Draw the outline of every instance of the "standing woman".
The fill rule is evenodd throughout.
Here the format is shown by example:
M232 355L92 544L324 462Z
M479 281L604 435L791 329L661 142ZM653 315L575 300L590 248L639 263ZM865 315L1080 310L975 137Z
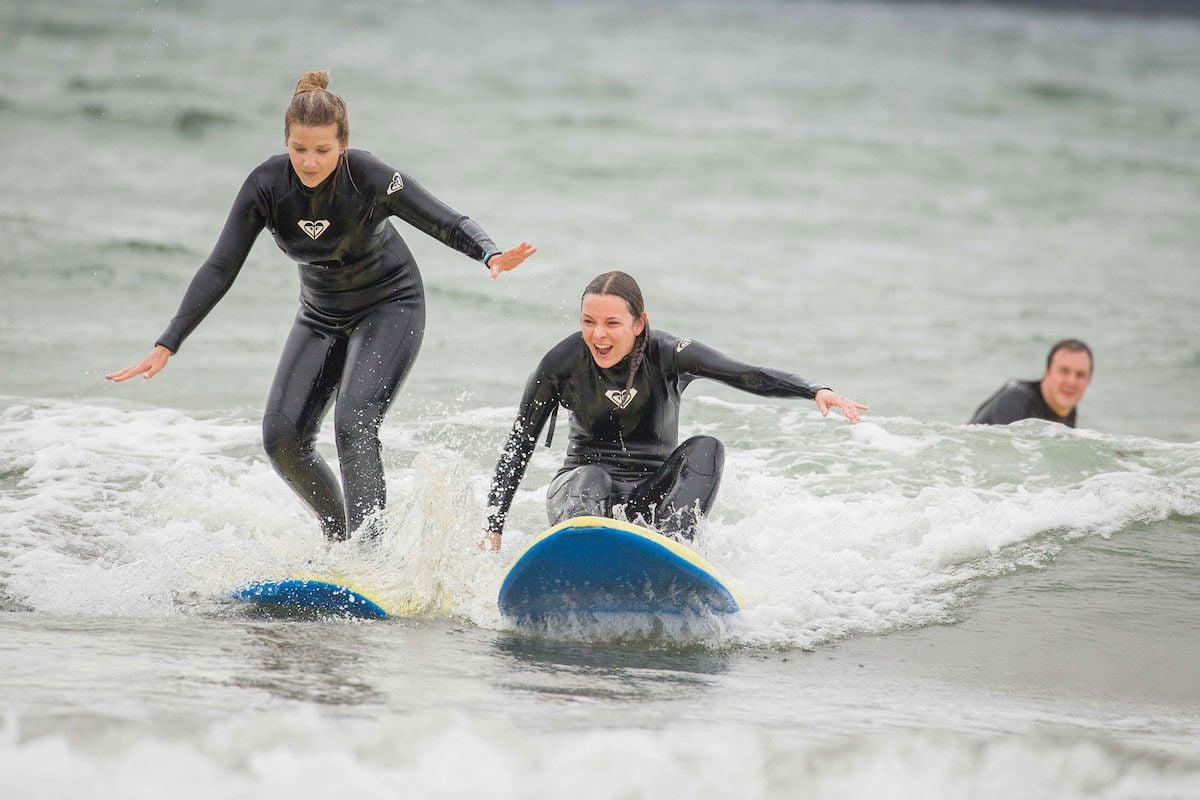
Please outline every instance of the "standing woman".
M418 354L424 331L425 309L422 281L411 252L388 218L394 216L487 266L492 278L519 265L537 249L525 242L502 252L476 223L443 204L409 176L363 150L350 150L347 108L341 97L328 91L329 73L322 71L302 75L284 118L286 154L272 156L252 171L237 196L215 248L194 276L176 313L146 359L105 377L120 382L138 375L153 378L232 285L261 229L269 229L280 249L299 264L300 307L275 374L263 420L264 445L275 470L316 514L329 540L344 540L385 503L385 484L377 429ZM314 446L322 421L332 403L342 486Z
M613 517L614 506L623 504L626 519L640 519L664 535L691 540L699 518L712 508L723 470L723 444L711 436L695 436L678 445L678 411L682 392L695 378L709 378L759 396L813 398L823 416L836 407L854 424L864 406L789 372L742 363L698 342L649 328L643 297L636 280L622 271L599 275L585 288L581 303L581 334L570 334L546 354L527 382L516 420L495 470L488 502L492 512L481 548L499 549L506 516L543 427L561 405L570 411L570 439L566 460L547 490L547 509L551 525L581 515Z

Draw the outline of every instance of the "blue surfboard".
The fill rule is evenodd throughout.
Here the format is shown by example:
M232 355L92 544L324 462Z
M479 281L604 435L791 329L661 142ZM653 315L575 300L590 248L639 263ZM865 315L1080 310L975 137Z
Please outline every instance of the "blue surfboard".
M707 561L685 546L645 528L612 519L597 517L577 517L552 527L529 543L512 563L498 594L498 607L506 618L537 621L565 614L664 614L668 615L733 614L744 604Z
M354 587L325 579L292 578L282 580L257 582L234 591L233 596L235 600L245 601L279 614L302 616L338 616L369 619L385 619L392 616L383 606L379 599L372 597L360 587Z

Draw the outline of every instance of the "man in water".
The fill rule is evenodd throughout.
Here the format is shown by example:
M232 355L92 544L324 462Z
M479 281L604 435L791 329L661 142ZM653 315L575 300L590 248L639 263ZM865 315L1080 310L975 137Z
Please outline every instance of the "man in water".
M1072 428L1076 427L1076 409L1091 380L1093 368L1093 354L1085 342L1075 339L1066 339L1055 344L1048 355L1046 369L1040 381L1012 381L1002 387L979 407L970 421L971 424L1006 424L1029 418L1043 419L1064 424Z

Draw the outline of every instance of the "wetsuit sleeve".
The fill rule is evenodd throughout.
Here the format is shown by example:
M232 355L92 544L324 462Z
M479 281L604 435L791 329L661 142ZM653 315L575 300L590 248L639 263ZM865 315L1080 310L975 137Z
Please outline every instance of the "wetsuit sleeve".
M550 357L549 353L527 381L517 416L495 469L488 499L488 506L491 510L488 525L488 533L502 533L507 514L518 486L525 473L540 433L554 408L559 402L560 392L547 367Z
M176 313L156 343L176 353L185 339L199 324L230 288L243 265L258 235L265 226L266 218L265 205L260 202L258 184L252 175L246 179L233 204L219 238L211 253L195 274Z
M476 222L450 208L427 191L422 185L406 174L396 171L389 187L392 193L384 195L384 202L390 214L399 218L441 242L475 260L481 260L488 254L499 252L495 244Z
M729 357L714 349L701 343L684 339L675 346L675 361L680 379L684 386L693 378L707 378L756 395L771 397L796 397L813 399L819 390L826 387L802 377L782 370L752 365Z
M1020 383L1010 383L1005 385L979 407L968 424L985 424L1006 425L1031 416L1029 394Z

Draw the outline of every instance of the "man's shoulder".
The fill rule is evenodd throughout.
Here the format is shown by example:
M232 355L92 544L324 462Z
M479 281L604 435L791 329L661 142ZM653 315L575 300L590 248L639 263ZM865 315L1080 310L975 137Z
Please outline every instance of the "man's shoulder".
M1040 396L1040 381L1033 381L1012 379L1003 385L998 391L998 396L1017 397L1028 399L1032 399Z
M1011 380L1003 385L981 404L971 419L969 424L1006 424L1035 415L1036 406L1040 398L1040 381Z

